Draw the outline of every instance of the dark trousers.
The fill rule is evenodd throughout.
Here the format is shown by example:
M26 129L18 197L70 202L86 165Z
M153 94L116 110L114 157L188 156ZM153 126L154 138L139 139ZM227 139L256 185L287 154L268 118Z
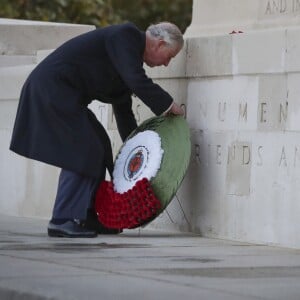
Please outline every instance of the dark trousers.
M74 219L85 220L87 216L88 209L93 207L95 193L100 183L105 177L105 168L101 177L98 179L92 177L88 177L66 170L62 169L59 177L58 188L54 206L53 211L52 218L59 219Z
M108 136L104 128L98 121L95 115L89 110L87 110L89 119L95 131L105 150L105 158L103 162L99 167L99 174L98 178L85 176L63 169L61 171L59 178L58 188L53 211L52 218L59 219L73 219L86 220L88 209L93 207L94 197L97 189L101 181L105 179L106 167L111 173L113 164L111 144Z

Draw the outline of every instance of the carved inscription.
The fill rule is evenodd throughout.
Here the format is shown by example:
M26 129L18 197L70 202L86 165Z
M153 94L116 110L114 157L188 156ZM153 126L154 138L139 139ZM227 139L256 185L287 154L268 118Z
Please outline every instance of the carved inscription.
M215 144L210 142L206 143L195 144L195 156L197 164L208 166L208 165L225 166L223 165L234 166L231 169L235 171L238 166L244 167L251 166L262 167L266 164L274 163L277 167L281 168L300 167L300 145L283 144L271 150L269 143L256 145L252 145L251 141L245 142L237 140L230 145L225 145L220 142L215 141ZM236 120L236 126L239 127L239 124L249 122L249 112L253 114L254 110L253 103L244 100L236 101L223 100L221 101L215 101L214 111L210 112L208 101L203 101L199 106L199 114L202 118L206 117L215 120L220 123L222 131L227 122L232 121L232 119ZM290 109L289 102L285 100L275 99L261 99L257 105L257 127L259 131L271 131L284 132L289 120ZM261 128L259 125L263 125Z
M261 145L251 149L249 145L243 144L238 147L236 145L230 146L224 146L219 144L213 145L194 144L195 152L195 156L196 162L200 165L209 165L213 164L218 165L228 165L234 162L241 166L249 166L253 164L258 167L262 167L269 155L267 151L265 146ZM275 163L278 167L286 168L289 167L300 167L300 145L296 145L288 147L284 145L277 149L274 157L276 158Z
M274 111L270 109L271 101L261 101L258 106L258 122L262 124L274 119L273 115ZM276 119L279 124L285 124L288 119L288 110L289 104L287 101L283 101L275 106L276 114ZM227 102L218 102L217 110L216 115L218 121L223 123L232 118L232 112L229 112ZM233 107L233 111L235 111L237 115L237 120L240 122L248 123L248 113L249 107L247 102L239 102L236 107ZM208 113L207 102L199 104L200 117L207 117Z
M300 0L270 0L266 1L265 11L264 14L267 15L276 15L294 13L299 13L300 11Z

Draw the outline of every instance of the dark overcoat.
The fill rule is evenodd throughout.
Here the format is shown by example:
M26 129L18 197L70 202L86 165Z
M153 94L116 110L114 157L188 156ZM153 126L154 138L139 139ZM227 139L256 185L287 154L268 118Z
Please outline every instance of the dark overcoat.
M26 157L37 160L88 176L97 177L103 172L100 168L104 165L111 153L110 143L104 129L87 106L93 99L112 104L120 134L123 140L137 125L131 108L132 102L131 97L132 93L136 94L157 116L167 110L173 101L170 95L146 76L143 66L143 57L146 39L145 33L141 31L132 23L127 23L94 30L71 39L58 48L42 61L31 73L25 82L22 89L10 146L11 150Z

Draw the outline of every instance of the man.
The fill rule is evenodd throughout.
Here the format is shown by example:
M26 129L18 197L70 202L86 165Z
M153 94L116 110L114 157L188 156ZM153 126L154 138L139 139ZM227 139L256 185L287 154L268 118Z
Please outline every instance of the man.
M87 106L93 99L112 104L119 132L123 141L137 126L133 113L131 95L135 94L157 115L169 113L183 114L182 109L175 103L170 95L146 76L143 66L144 61L150 67L168 65L171 59L176 56L183 46L183 38L181 32L174 24L163 22L149 27L146 32L142 32L132 23L110 26L83 34L68 41L58 48L40 63L31 73L23 86L11 141L10 149L18 154L62 168L52 217L48 226L48 235L56 237L60 236L71 237L93 237L100 233L113 233L114 231L106 229L98 223L92 208L94 195L99 184L105 177L106 168L112 170L112 152L109 139L104 129Z

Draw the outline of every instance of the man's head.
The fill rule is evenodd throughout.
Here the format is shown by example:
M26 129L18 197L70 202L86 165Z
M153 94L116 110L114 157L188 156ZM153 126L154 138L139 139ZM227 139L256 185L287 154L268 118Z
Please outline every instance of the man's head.
M176 56L178 52L182 49L184 42L182 34L176 25L168 22L164 22L149 26L146 31L146 45L144 53L144 61L148 66L152 67L164 65L167 66L172 58Z

